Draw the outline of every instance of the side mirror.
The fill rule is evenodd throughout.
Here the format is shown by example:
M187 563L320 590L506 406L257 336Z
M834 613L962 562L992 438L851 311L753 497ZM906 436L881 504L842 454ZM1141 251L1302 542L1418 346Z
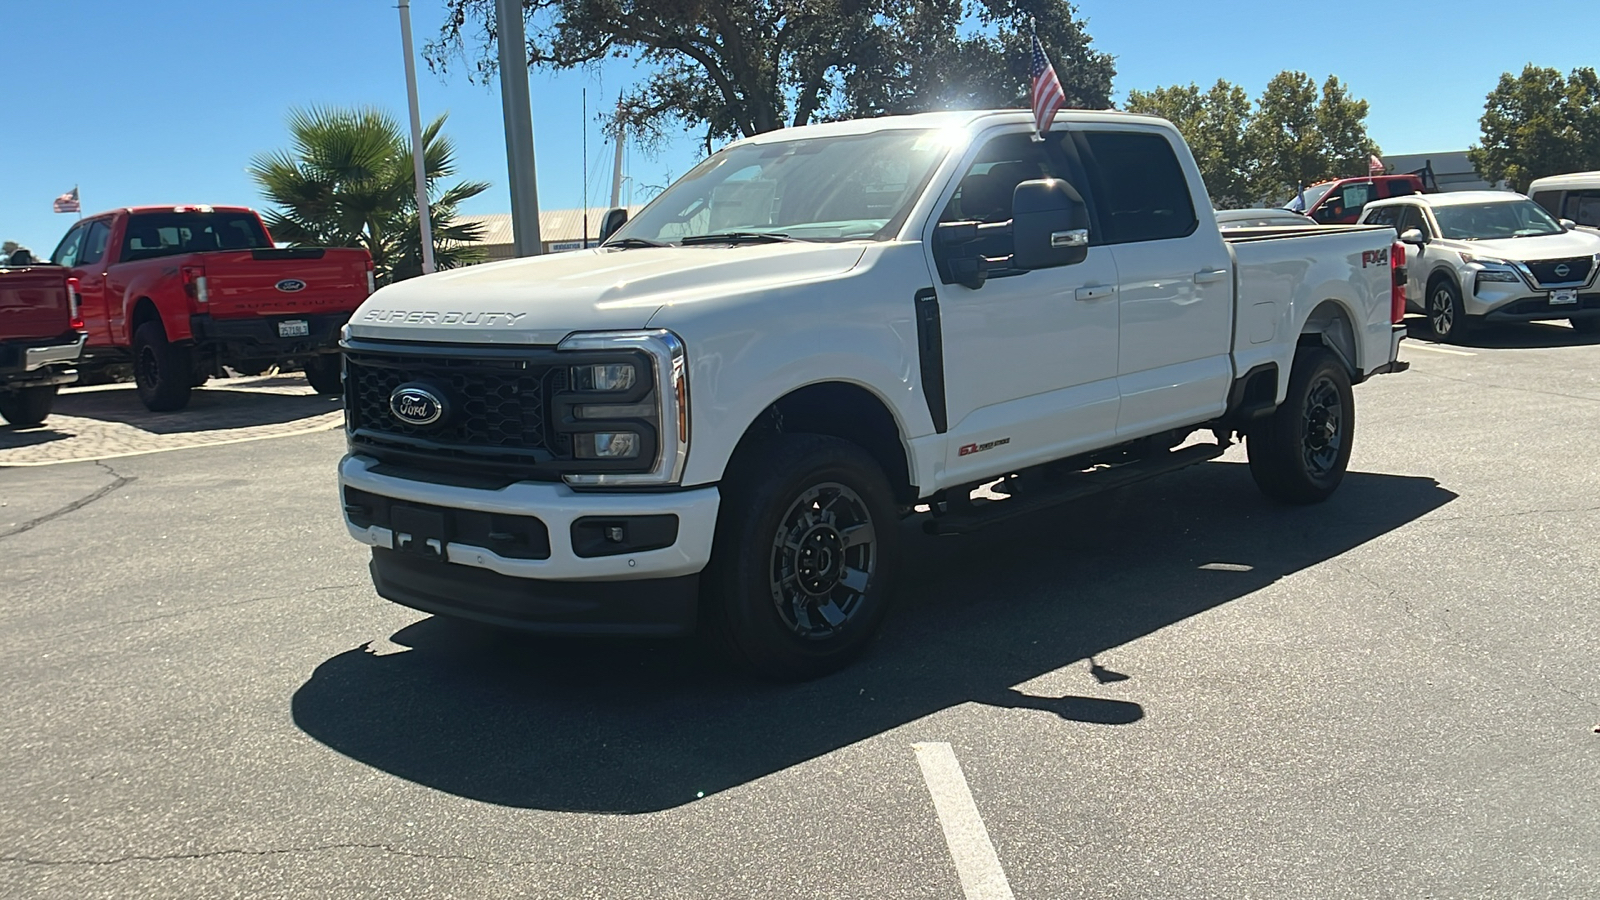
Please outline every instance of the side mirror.
M607 240L628 221L628 211L624 208L612 208L606 212L602 220L598 237L599 242L603 243Z
M1559 220L1559 222L1563 228L1569 231L1576 229L1578 225L1573 219L1563 218Z
M1411 228L1400 234L1398 239L1403 243L1420 246L1429 243L1428 239L1424 233L1419 229L1415 228Z
M1018 183L1013 196L1013 267L1024 271L1078 264L1087 258L1090 240L1088 208L1079 194L1068 182L1059 179L1045 178Z

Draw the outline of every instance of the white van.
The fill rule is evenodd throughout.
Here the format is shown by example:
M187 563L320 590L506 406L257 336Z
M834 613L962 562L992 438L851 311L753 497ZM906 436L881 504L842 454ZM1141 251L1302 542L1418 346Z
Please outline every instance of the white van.
M1600 232L1600 170L1551 176L1534 180L1527 191L1529 196L1552 215L1588 230Z

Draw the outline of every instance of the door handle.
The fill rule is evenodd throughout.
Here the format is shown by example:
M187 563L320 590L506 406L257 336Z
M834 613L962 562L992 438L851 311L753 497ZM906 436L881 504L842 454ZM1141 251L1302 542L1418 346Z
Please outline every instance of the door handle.
M1194 281L1198 284L1207 284L1221 281L1229 277L1231 273L1228 269L1210 269L1197 272L1194 276Z
M1101 299L1114 295L1117 291L1117 287L1113 285L1103 285L1077 288L1075 292L1075 299L1081 301L1089 301Z

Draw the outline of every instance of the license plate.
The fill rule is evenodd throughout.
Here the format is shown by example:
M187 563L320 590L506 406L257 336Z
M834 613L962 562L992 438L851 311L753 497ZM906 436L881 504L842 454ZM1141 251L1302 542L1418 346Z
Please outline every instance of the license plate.
M278 336L282 338L309 336L309 323L305 320L288 320L277 323Z
M1548 302L1552 305L1569 305L1578 303L1578 292L1574 289L1552 291Z

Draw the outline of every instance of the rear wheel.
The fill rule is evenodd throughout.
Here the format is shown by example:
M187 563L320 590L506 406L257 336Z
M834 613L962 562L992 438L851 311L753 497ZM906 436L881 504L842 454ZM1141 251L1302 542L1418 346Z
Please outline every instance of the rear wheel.
M1576 318L1568 320L1574 331L1583 334L1595 334L1600 333L1600 318Z
M816 435L786 435L745 450L731 466L722 486L723 496L712 557L705 583L706 614L734 662L763 677L785 680L813 678L837 670L862 653L884 617L898 566L897 511L888 481L875 461L860 447L838 438Z
M58 390L56 385L23 388L12 392L0 393L0 416L12 425L18 427L30 427L39 425L48 417Z
M343 388L342 381L341 354L323 354L307 360L304 366L304 373L312 388L320 394L335 395L342 393Z
M1354 399L1349 374L1341 361L1325 348L1302 348L1296 355L1285 400L1270 417L1253 427L1246 437L1250 470L1260 489L1270 497L1293 505L1319 502L1331 495L1343 479L1351 452L1354 423Z
M169 343L161 323L153 321L139 326L133 339L134 378L139 398L150 411L174 411L184 408L188 403L195 373L190 349Z

